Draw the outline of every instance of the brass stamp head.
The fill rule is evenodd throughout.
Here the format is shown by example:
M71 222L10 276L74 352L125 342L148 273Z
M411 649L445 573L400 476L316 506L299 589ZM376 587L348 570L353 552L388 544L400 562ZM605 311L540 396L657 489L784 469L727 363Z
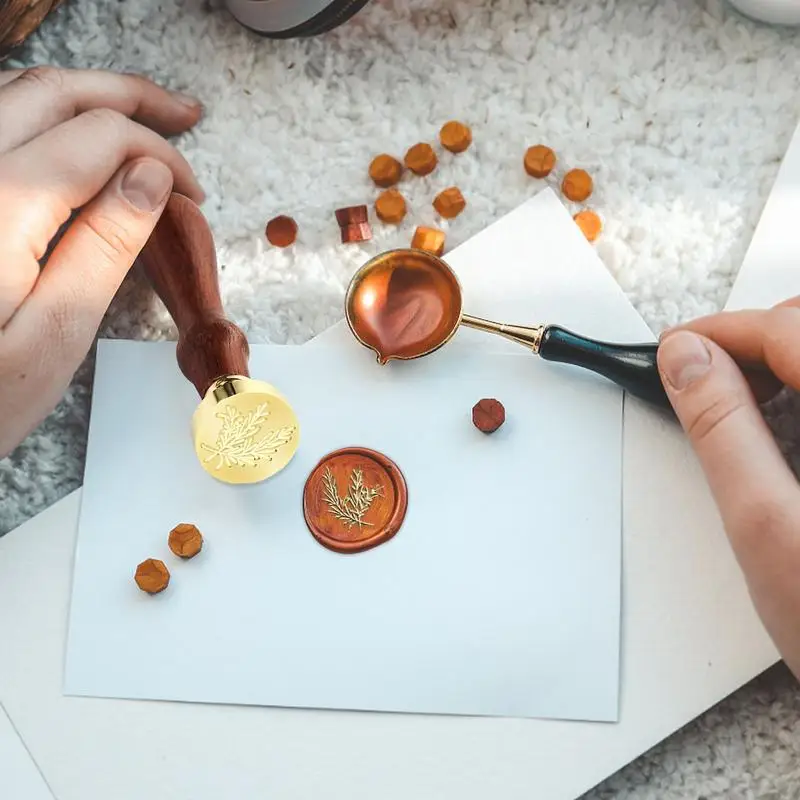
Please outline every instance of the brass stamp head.
M242 376L227 376L218 379L210 386L194 414L192 421L192 429L196 454L202 467L215 478L225 483L244 484L260 482L278 473L292 460L299 443L299 423L289 403L275 388L263 382Z

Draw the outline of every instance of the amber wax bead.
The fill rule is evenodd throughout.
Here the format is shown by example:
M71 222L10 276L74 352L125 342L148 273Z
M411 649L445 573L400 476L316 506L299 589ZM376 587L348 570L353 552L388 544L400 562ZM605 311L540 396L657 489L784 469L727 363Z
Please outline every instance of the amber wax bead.
M474 405L472 412L472 420L476 428L485 433L492 433L502 426L505 421L505 410L503 405L497 400L493 398L484 398Z
M443 147L449 151L455 153L460 153L466 150L472 142L472 133L470 128L463 123L452 120L443 125L440 131L440 141Z
M138 565L135 574L135 581L141 590L150 594L156 594L166 589L170 580L170 574L165 564L161 560L151 558L146 560Z
M191 558L198 554L201 550L203 545L203 538L201 533L196 526L192 524L182 523L173 528L169 535L168 541L168 545L171 551L176 555L183 558Z
M403 219L406 213L406 203L402 194L397 189L388 189L381 193L377 199L375 205L376 214L378 218L387 223L397 224Z
M294 243L296 239L298 230L296 222L290 217L283 215L276 217L269 221L266 227L266 238L272 245L283 248L287 247Z
M581 202L587 199L591 194L593 190L593 181L590 175L584 169L572 169L565 176L562 183L562 192L568 199L574 202Z
M395 158L387 154L382 154L375 157L372 161L369 168L369 174L374 183L379 187L386 188L393 186L398 182L402 174L402 164Z
M550 148L544 145L535 145L527 149L524 158L524 167L526 172L531 176L535 178L543 178L550 174L554 167L556 162L556 157L554 151Z
M594 212L590 210L584 210L574 215L573 219L590 242L596 240L602 230L602 223L598 215Z
M433 201L433 205L436 211L444 218L453 218L459 215L465 208L466 202L460 190L456 187L450 187L439 193Z
M436 154L432 147L426 143L420 143L411 147L407 152L405 156L405 164L411 171L418 175L423 176L429 174L436 168L438 161Z
M413 237L411 247L414 249L423 250L432 253L437 256L441 256L444 250L445 238L445 234L440 230L433 228L422 226L418 226Z

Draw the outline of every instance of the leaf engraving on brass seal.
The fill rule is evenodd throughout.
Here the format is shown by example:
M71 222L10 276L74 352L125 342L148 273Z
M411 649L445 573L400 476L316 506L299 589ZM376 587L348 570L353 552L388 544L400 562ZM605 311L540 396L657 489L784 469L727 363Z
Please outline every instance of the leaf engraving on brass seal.
M256 466L263 458L270 462L274 454L282 447L290 442L295 432L294 426L267 429L260 438L255 438L261 433L270 414L267 403L263 403L247 413L242 413L229 404L215 415L222 423L214 445L202 442L201 447L210 454L204 459L206 463L217 460L213 468Z

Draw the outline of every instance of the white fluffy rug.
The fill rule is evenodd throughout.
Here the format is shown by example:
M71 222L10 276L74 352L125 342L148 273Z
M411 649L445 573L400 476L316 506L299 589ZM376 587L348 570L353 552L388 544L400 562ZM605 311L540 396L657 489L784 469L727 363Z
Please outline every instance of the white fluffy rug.
M555 148L562 164L586 166L597 179L592 203L606 220L606 231L597 246L600 256L654 330L722 306L795 125L800 107L800 35L757 26L732 14L718 2L673 0L375 0L350 23L320 39L272 43L242 31L222 9L193 0L68 0L9 66L46 63L144 72L174 88L193 92L208 105L203 123L178 144L195 167L209 196L205 209L217 234L226 309L254 341L302 343L340 318L344 286L354 267L379 248L408 243L415 224L435 221L429 204L435 187L459 184L469 202L466 212L448 228L448 247L455 246L524 200L538 187L520 167L525 146L541 141ZM800 798L800 696L787 671L778 667L589 794L588 798ZM80 485L90 399L91 357L59 409L0 468L0 535ZM374 240L362 248L339 245L333 208L375 199L365 171L375 152L402 153L417 140L433 141L441 123L454 116L473 126L476 144L463 158L446 158L434 176L404 186L413 211L398 231L376 223ZM104 336L173 337L172 327L134 273L109 313ZM300 225L300 242L288 252L269 249L262 240L265 221L277 213L291 213Z

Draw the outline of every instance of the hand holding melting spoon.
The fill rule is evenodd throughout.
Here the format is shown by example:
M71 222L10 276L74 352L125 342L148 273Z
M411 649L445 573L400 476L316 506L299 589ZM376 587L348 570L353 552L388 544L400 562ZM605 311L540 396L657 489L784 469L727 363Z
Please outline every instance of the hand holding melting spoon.
M759 403L772 399L783 386L800 392L800 296L772 308L714 314L668 331L661 338L658 360L668 395L702 465L737 560L742 569L757 612L788 666L800 679L800 487L759 409ZM743 372L743 366L757 369L752 373Z

